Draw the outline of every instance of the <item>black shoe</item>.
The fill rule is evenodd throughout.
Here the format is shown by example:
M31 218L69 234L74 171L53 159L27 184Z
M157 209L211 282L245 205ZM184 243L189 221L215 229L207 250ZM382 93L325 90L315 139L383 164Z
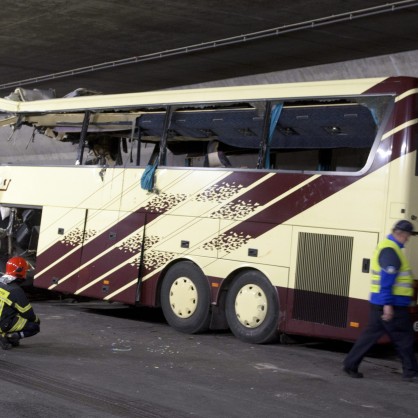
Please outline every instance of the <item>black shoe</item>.
M1 335L0 336L0 345L1 349L6 350L8 350L12 348L12 344L8 341L8 339Z
M9 343L14 347L15 347L19 346L20 342L19 342L21 338L19 334L17 332L13 332L15 333L6 334L6 337Z
M363 373L358 372L357 370L353 370L346 367L344 367L343 370L346 374L353 378L362 378L364 377Z

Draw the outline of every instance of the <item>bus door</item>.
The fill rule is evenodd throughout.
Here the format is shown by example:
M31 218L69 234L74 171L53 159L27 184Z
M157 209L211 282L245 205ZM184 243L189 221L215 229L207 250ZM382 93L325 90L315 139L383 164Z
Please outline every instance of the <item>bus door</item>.
M34 279L34 286L67 293L73 293L77 290L78 272L82 251L85 232L85 223L87 215L87 209L55 207L44 206L42 210L42 218L40 228L36 265L36 273Z

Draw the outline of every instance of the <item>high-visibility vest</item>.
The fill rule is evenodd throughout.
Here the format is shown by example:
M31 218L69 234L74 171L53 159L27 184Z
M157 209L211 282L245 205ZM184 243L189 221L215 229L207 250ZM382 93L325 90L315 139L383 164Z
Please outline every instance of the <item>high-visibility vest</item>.
M380 276L381 268L378 261L380 253L384 248L392 248L398 256L401 262L401 266L392 289L392 294L398 296L404 296L413 297L414 293L414 289L413 285L414 281L409 263L401 249L395 242L387 238L379 243L373 256L371 265L372 271L372 276L371 293L380 293L381 283L381 278Z

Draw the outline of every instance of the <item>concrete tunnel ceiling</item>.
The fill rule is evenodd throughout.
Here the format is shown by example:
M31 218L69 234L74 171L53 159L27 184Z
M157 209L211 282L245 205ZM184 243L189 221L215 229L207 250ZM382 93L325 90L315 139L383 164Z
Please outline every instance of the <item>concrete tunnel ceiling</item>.
M107 93L119 93L162 89L231 78L306 67L414 50L418 49L418 1L328 0L281 0L265 1L243 0L239 2L182 0L127 0L123 2L95 0L69 2L64 0L26 1L6 0L2 2L0 93L5 96L19 86L26 88L55 89L57 96L62 96L75 89L81 87Z

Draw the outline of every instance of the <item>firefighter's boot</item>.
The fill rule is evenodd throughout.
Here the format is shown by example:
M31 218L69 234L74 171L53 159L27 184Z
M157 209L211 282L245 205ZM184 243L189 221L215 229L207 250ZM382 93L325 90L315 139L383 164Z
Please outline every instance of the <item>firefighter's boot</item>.
M0 345L1 349L5 350L9 350L11 347L12 349L12 345L4 335L5 334L0 334Z
M14 347L19 346L20 342L19 342L21 338L19 334L20 333L15 332L14 333L10 333L6 334L6 337L9 343Z

